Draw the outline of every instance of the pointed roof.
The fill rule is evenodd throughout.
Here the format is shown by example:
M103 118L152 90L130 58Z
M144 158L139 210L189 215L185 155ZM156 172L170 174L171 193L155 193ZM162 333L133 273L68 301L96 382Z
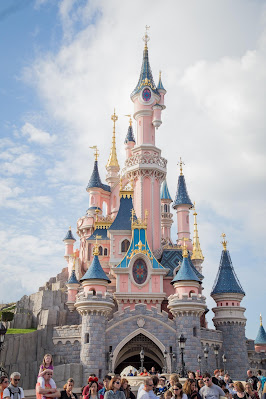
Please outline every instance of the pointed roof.
M67 284L79 284L79 282L76 277L75 270L73 267L72 272L68 281L67 280Z
M172 279L171 284L174 284L175 282L182 281L196 281L200 283L201 283L200 279L199 278L191 266L188 257L188 253L186 249L183 252L183 260L180 268L173 280Z
M101 180L98 169L98 162L96 159L94 163L94 168L90 179L87 186L87 190L90 188L100 188L106 191L110 192L110 186L102 183Z
M229 252L226 248L225 244L221 256L220 264L217 276L212 290L211 295L215 294L230 293L238 293L244 295L246 295L237 277L233 267Z
M179 250L174 249L164 249L162 255L160 262L163 266L170 269L168 275L169 276L173 276L173 272L179 265L183 261L182 250L178 249ZM191 260L190 256L189 254L188 259L191 267L197 276L200 280L203 280L203 275L196 269Z
M129 142L134 142L135 144L135 139L134 137L132 125L130 124L128 128L127 134L124 142L125 144Z
M186 185L185 178L183 174L180 174L178 181L176 196L173 204L173 208L175 209L180 205L187 204L192 206L193 205L188 194Z
M133 207L132 196L131 195L125 196L127 195L120 197L120 205L119 210L115 219L111 226L110 225L109 231L116 230L130 230L131 232L131 225L132 211Z
M118 117L115 113L115 109L114 111L114 113L111 117L111 118L113 121L113 129L112 144L110 154L106 167L106 169L109 169L111 167L120 168L119 165L117 157L116 148L115 128L115 124L118 119Z
M89 280L95 280L93 279L101 280L105 280L109 283L111 283L110 279L107 276L102 268L102 267L99 261L98 255L94 255L94 258L91 264L88 269L84 275L80 280L80 281Z
M166 92L166 91L162 83L161 76L161 70L159 73L159 81L157 86L157 90L161 90Z
M168 188L166 180L164 180L161 187L161 192L160 196L161 200L163 199L167 199L172 201Z
M134 90L131 94L131 98L142 90L143 87L148 86L156 95L160 96L160 94L154 82L150 65L149 60L147 42L149 39L146 32L144 42L145 40L145 45L143 53L143 58L141 70L139 80Z
M71 240L76 241L76 240L73 236L71 229L71 227L69 227L69 229L64 239L63 240L63 241L67 240Z
M192 261L193 259L198 260L202 260L203 262L204 258L200 245L198 232L197 223L197 217L196 219L197 214L195 208L195 201L194 203L194 214L193 212L194 218L194 226L193 245L193 252L191 257Z
M262 318L260 314L260 325L258 333L254 343L256 344L254 345L266 345L266 333L264 328L262 324Z

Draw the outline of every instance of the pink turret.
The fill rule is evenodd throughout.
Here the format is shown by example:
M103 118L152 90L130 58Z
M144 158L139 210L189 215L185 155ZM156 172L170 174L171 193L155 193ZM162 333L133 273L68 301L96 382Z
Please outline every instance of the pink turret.
M173 223L173 221L172 217L173 217L172 213L170 213L170 205L172 201L168 188L166 180L163 181L161 188L161 222L162 236L163 242L168 245L171 241L171 227Z
M71 226L70 226L65 238L64 237L65 249L65 258L68 262L70 256L73 255L73 250L74 244L76 240L73 236L71 229Z
M189 197L186 186L185 178L182 171L182 165L184 164L180 157L180 175L178 181L177 191L174 203L173 208L177 210L178 237L177 244L182 245L183 240L185 237L188 241L187 246L189 250L193 250L193 246L190 237L189 211L193 205Z
M145 45L143 56L143 61L139 80L137 86L130 96L134 104L134 118L137 122L136 145L131 150L132 155L126 160L126 176L130 179L134 179L134 208L138 217L143 219L146 209L151 217L149 218L147 232L148 241L152 251L156 251L160 250L161 244L161 216L160 186L165 177L167 161L161 157L161 151L155 145L155 127L158 128L161 123L161 110L165 108L163 102L163 97L166 92L163 88L158 90L154 82L149 62L147 43L149 39L146 31L144 38ZM162 90L162 97L160 91L160 90ZM130 150L127 154L130 155Z
M124 144L125 144L126 155L126 159L130 158L132 155L132 150L134 147L136 143L135 144L135 139L133 133L132 122L131 115L127 115L125 116L129 116L129 125L127 134L125 140Z

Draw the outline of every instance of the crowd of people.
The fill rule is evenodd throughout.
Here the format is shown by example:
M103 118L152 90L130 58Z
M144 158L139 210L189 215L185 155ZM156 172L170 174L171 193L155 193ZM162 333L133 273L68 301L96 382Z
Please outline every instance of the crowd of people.
M40 367L38 378L36 384L36 399L56 398L67 399L266 399L266 379L259 370L257 376L253 375L252 371L248 369L246 381L244 384L240 381L233 381L228 373L225 373L223 369L216 369L212 376L208 373L201 374L198 369L196 372L188 371L186 379L182 386L178 374L171 374L168 381L165 375L157 373L153 366L149 372L145 369L137 375L144 377L144 383L141 384L136 395L131 390L128 379L124 376L116 375L112 377L110 375L106 375L101 383L95 374L91 374L88 379L87 383L83 388L79 398L73 391L74 387L74 380L70 377L61 391L56 387L56 383L53 379L53 360L51 354L46 354ZM0 399L24 399L24 394L23 388L19 386L21 376L19 372L14 372L10 375L10 379L6 376L0 377ZM133 376L132 369L127 376Z

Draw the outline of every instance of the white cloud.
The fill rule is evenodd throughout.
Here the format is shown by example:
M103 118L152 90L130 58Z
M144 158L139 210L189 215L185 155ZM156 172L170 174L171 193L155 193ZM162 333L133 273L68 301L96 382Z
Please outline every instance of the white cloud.
M28 138L29 143L30 142L47 145L50 144L54 143L56 139L56 136L37 128L27 121L22 127L21 130L23 135Z

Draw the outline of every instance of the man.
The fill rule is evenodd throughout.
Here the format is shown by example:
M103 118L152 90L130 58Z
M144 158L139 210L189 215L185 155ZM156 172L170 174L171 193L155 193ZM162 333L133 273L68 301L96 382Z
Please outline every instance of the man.
M43 374L45 388L42 388L39 382L36 385L36 398L38 399L42 399L43 395L44 396L47 398L59 398L61 395L60 391L59 391L55 388L51 388L50 382L50 378L51 380L53 374L53 370L49 369L46 369L44 375Z
M22 388L20 386L19 388L19 383L21 376L22 375L18 372L13 372L10 377L10 384L5 390L4 388L3 397L5 399L23 399L24 397L24 392Z
M204 387L201 388L199 392L199 393L202 398L203 399L219 399L219 396L224 396L224 392L219 386L214 384L212 381L211 376L209 373L204 373L203 376Z
M247 377L246 382L250 382L252 386L255 391L257 390L257 386L258 378L255 376L253 374L251 370L247 370Z
M104 396L105 393L108 388L109 382L110 384L111 376L107 375L106 374L103 380L103 386L104 384L103 388L98 391L99 394Z
M221 370L218 369L214 370L214 376L212 377L212 381L215 385L219 385L219 381L220 371Z
M150 371L149 374L152 375L156 375L157 373L154 366L153 366Z
M144 382L144 386L140 391L138 394L137 399L150 399L149 392L152 391L153 387L153 382L152 378L148 377L149 378L146 378Z
M266 376L265 378L262 374L262 371L260 370L258 370L257 375L258 380L260 380L262 385L262 390L264 389L264 385L266 381Z
M128 376L134 376L131 368L129 372L127 375Z
M220 369L220 372L219 379L224 380L224 377L225 373L224 369Z

